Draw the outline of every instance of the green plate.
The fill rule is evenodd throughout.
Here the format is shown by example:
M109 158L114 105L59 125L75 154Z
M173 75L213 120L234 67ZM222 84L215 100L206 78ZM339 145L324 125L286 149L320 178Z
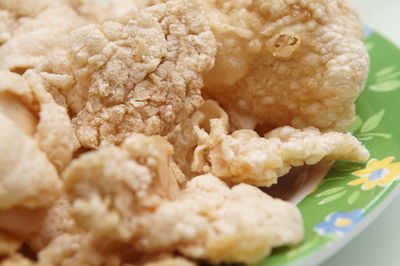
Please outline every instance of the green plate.
M298 206L303 216L306 230L304 241L298 247L279 249L273 252L272 256L257 265L275 266L280 265L316 265L335 253L377 217L380 213L400 191L399 181L400 177L400 125L397 121L400 110L400 49L378 34L366 28L366 43L371 59L370 73L365 89L357 101L357 119L349 129L369 150L371 154L369 161L363 164L336 162L327 175L312 192L301 201Z

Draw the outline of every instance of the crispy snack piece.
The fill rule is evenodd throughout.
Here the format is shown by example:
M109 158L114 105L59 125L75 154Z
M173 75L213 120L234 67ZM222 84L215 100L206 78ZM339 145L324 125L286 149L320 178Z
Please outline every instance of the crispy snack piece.
M137 229L136 216L143 209L154 209L165 198L173 198L177 192L177 187L175 179L175 169L169 167L170 156L172 155L172 147L166 140L159 136L147 137L143 135L132 135L122 144L121 148L113 146L105 147L95 152L86 153L71 163L63 173L65 188L72 202L72 214L79 225L95 235L102 237L126 240L132 237Z
M148 135L165 135L197 109L204 102L199 91L203 87L202 74L212 67L216 50L215 40L204 17L190 6L182 5L177 6L172 2L154 6L141 11L133 10L117 21L109 21L99 25L93 24L77 29L70 34L71 54L69 58L72 68L66 63L50 63L44 67L40 71L57 102L69 107L74 117L73 122L77 136L84 147L95 148L102 144L120 143L134 131Z
M362 27L357 13L349 0L288 1L274 0L269 1L257 0L244 1L228 0L208 0L204 1L190 0L196 2L200 2L218 42L218 51L214 68L205 75L205 91L220 102L228 112L237 129L254 127L258 123L265 123L272 127L290 125L297 128L314 126L322 130L334 130L343 131L352 122L354 115L354 102L364 86L369 66L369 58L362 41ZM244 121L252 120L254 125L242 125Z
M191 117L168 135L170 142L174 144L176 153L174 158L182 169L188 179L197 174L210 172L216 176L228 182L239 183L243 182L259 186L269 186L277 182L277 178L286 174L293 167L305 164L312 165L322 161L342 160L362 162L368 159L369 154L365 147L354 137L349 134L334 132L321 133L318 129L311 127L300 130L288 126L279 128L269 132L264 137L260 137L255 131L245 129L235 131L228 135L229 127L227 115L217 102L209 100ZM179 181L184 184L186 179Z
M217 178L211 175L199 176L190 181L185 189L178 193L165 193L170 186L162 185L174 181L173 174L161 169L168 167L167 160L157 159L171 156L171 152L164 148L159 137L146 137L142 135L134 135L126 140L120 148L109 146L87 154L73 161L64 172L65 187L72 203L72 214L78 224L87 230L95 237L108 241L128 243L131 249L137 251L141 254L179 251L186 256L197 259L203 259L213 263L228 262L255 262L268 255L273 247L299 243L303 236L303 228L300 214L294 205L279 200L275 200L256 188L245 184L239 185L231 189ZM153 140L159 143L151 146Z
M211 132L208 139L205 130L199 130L199 145L195 148L192 170L196 172L205 173L210 172L223 180L235 183L243 182L259 186L269 186L277 182L277 178L288 173L293 166L312 165L322 161L344 160L345 161L362 162L367 160L369 156L368 150L354 137L349 134L335 132L321 133L317 128L311 127L300 130L288 126L276 129L261 137L254 131L248 129L238 130L227 136L227 127L218 119L210 120Z

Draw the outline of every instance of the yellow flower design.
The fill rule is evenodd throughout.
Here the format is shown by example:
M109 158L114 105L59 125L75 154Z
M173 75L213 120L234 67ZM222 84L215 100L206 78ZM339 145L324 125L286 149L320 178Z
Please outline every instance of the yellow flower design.
M395 180L400 178L400 162L392 163L395 158L391 156L383 159L382 160L372 159L368 162L366 168L352 172L353 175L360 177L348 183L348 184L353 186L362 184L362 190L369 190L377 186L381 186L384 187L390 184Z

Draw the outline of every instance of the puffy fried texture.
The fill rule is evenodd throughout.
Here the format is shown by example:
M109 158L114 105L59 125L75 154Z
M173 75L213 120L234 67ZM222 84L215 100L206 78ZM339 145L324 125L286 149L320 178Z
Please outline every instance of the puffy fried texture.
M57 1L38 1L20 0L9 1L3 0L0 4L5 6L2 14L11 13L18 18L14 26L0 26L0 35L8 36L3 38L4 42L0 47L0 69L9 69L21 74L27 69L32 68L44 63L48 55L57 51L66 49L68 46L68 32L73 29L87 23L86 20L81 17L71 8ZM1 32L2 27L12 28L12 32ZM21 18L19 16L27 16Z
M234 131L231 135L228 135L226 126L219 118L210 120L211 128L209 136L203 129L198 129L199 143L195 150L192 166L192 170L196 172L210 172L223 180L235 183L243 182L259 186L269 186L277 182L277 178L288 173L292 167L306 165L313 165L321 161L327 161L340 160L358 162L366 161L369 156L368 150L354 137L349 134L335 132L321 133L318 129L311 127L300 130L288 126L276 129L261 137L254 131L247 129Z
M177 185L175 179L175 169L169 168L172 152L172 147L166 140L159 136L147 137L143 135L132 135L122 144L121 148L113 146L105 147L95 152L86 153L71 163L63 173L65 188L72 202L72 214L79 225L95 235L111 238L128 240L137 231L136 213L143 209L156 208L164 198L172 198L177 192ZM100 224L98 219L103 220Z
M273 247L299 243L303 236L303 228L300 214L294 205L279 200L275 200L256 188L242 184L231 189L217 178L211 175L199 176L188 182L186 188L178 193L166 193L168 186L162 184L174 177L171 172L165 177L166 170L159 171L168 167L168 160L157 161L152 158L171 156L171 152L161 146L161 142L151 147L150 142L162 140L158 137L146 137L142 135L134 135L126 140L120 148L109 146L84 155L72 162L64 172L64 181L67 193L72 203L72 214L78 225L89 231L92 235L104 240L128 243L131 249L143 254L149 254L178 251L191 258L202 259L215 263L226 262L255 262L268 255ZM132 151L136 152L142 155L133 155ZM160 178L162 172L164 177Z
M7 156L0 156L0 184L2 188L0 194L0 209L6 209L18 206L30 208L45 207L50 205L59 195L61 191L61 183L58 177L57 171L37 145L32 138L26 135L16 126L12 120L0 113L0 148L1 154L7 154Z
M227 114L215 101L207 100L202 107L183 123L168 135L168 139L174 146L175 153L174 158L185 174L185 179L178 180L181 185L189 179L201 173L211 173L228 182L239 183L243 182L259 186L269 186L277 182L277 178L286 174L293 167L300 166L304 164L313 165L321 161L344 160L361 162L368 159L369 154L365 147L355 138L349 134L335 132L321 133L318 129L311 127L300 130L288 126L275 129L261 138L254 130L236 130L232 134L228 134L230 127Z
M197 109L203 102L200 90L203 86L202 74L212 67L216 50L215 40L204 17L190 6L169 3L157 5L140 11L134 9L117 21L109 21L102 24L91 24L70 33L70 53L65 54L65 62L51 63L41 69L46 83L57 102L69 107L74 117L73 122L77 136L84 147L95 148L102 144L120 143L134 131L148 135L165 135Z
M140 217L141 228L139 242L139 247L146 250L170 249L175 246L181 253L188 257L206 260L212 263L233 263L237 262L254 263L262 259L270 253L272 248L287 245L293 245L299 243L303 237L303 229L301 215L295 206L283 201L270 197L257 188L244 184L237 185L230 189L226 184L212 175L208 174L196 177L190 181L176 200L164 203L154 213L148 213ZM169 234L161 234L156 232L164 232L168 230Z
M314 126L322 130L345 130L354 118L354 102L364 86L369 66L369 58L362 41L362 27L357 13L349 0L321 0L315 1L293 0L289 1L275 0L268 1L260 0L208 0L204 1L190 0L201 4L218 42L218 51L214 68L205 75L205 91L220 102L229 113L237 129L244 128L242 122L252 120L254 125L247 125L253 127L258 123L264 123L272 127L290 125L297 128Z

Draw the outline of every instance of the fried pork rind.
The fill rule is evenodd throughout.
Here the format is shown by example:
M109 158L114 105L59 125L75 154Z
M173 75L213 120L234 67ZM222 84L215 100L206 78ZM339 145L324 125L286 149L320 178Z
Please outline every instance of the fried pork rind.
M60 1L32 1L28 0L22 1L17 0L13 1L1 0L0 5L5 5L5 9L1 12L12 12L13 9L18 9L15 16L22 16L29 11L32 6L32 17L19 18L11 33L3 33L3 35L10 35L0 47L0 69L9 69L21 74L27 69L36 67L46 62L47 56L58 51L66 50L68 46L68 32L73 29L88 23L71 8L60 3ZM0 24L0 31L2 26Z
M321 161L327 161L340 160L358 162L366 161L369 156L367 149L354 137L349 134L335 132L321 133L318 129L311 127L300 130L288 126L276 129L261 137L254 131L248 129L238 130L229 135L220 120L215 119L210 121L211 125L210 139L204 138L205 132L201 133L200 143L196 148L192 165L192 170L196 172L209 172L226 181L236 183L247 183L258 186L269 186L277 182L277 178L288 173L292 167L306 165L313 165Z
M129 244L131 249L143 254L150 254L177 251L191 258L202 259L215 263L226 262L255 262L268 255L273 247L299 243L303 236L303 229L300 215L295 206L280 200L275 200L256 188L242 184L231 189L221 181L211 175L200 176L189 181L186 188L178 193L166 193L174 180L173 173L165 174L168 167L167 158L171 156L166 140L164 149L160 137L146 137L142 135L134 135L126 140L120 148L109 146L87 154L73 161L64 172L65 187L72 203L72 214L78 225L89 231L92 235L105 241L118 241ZM154 145L149 145L155 141Z
M113 146L103 148L96 152L87 153L71 163L64 172L64 184L68 194L72 201L72 213L78 224L95 235L102 237L121 239L125 240L131 238L137 229L136 218L136 212L140 212L140 209L150 209L160 204L163 199L173 197L177 191L174 170L169 168L168 164L172 153L172 146L160 136L148 137L141 135L133 135L125 141L120 148Z
M155 6L139 11L134 9L117 21L109 21L99 25L93 24L77 29L70 34L72 69L51 63L42 69L42 73L48 86L48 90L53 94L57 102L69 106L71 112L76 115L73 121L77 136L84 147L95 148L102 144L120 143L134 131L148 135L165 135L197 109L203 102L200 90L203 86L202 74L212 67L216 50L215 40L204 17L197 11L187 5L175 6L172 2ZM68 82L68 87L60 79Z
M196 174L210 173L228 182L237 183L247 183L258 186L269 186L277 182L277 178L288 173L291 168L305 164L313 165L321 161L341 160L359 162L367 160L369 156L367 149L354 137L349 134L334 132L321 133L318 129L311 127L300 130L288 126L279 128L269 132L264 137L260 137L255 131L246 129L238 130L228 135L229 128L228 117L216 101L208 100L194 115L169 134L169 139L174 145L177 152L173 157L182 168L188 180ZM179 183L185 183L185 179Z
M363 88L368 72L369 58L362 41L362 27L355 9L348 0L324 0L312 1L294 0L290 1L274 0L269 1L259 0L244 1L230 0L208 0L204 1L190 0L200 2L218 42L218 51L214 68L205 77L205 91L220 102L236 123L236 129L244 128L240 121L254 121L248 128L253 128L258 123L265 123L272 127L290 125L297 128L314 126L322 130L345 130L354 118L354 101Z

